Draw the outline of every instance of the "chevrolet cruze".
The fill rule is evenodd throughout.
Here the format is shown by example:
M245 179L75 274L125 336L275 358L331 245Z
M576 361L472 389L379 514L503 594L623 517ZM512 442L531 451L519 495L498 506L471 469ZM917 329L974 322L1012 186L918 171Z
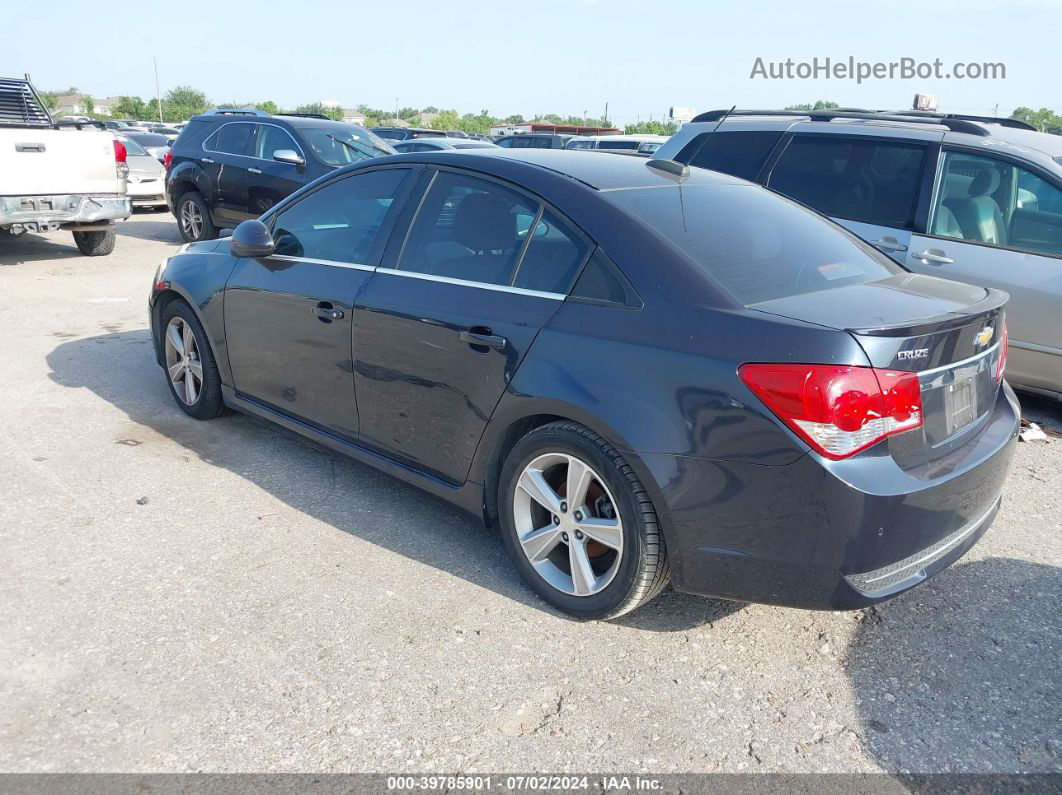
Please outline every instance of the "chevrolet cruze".
M913 274L816 213L746 181L665 161L551 150L470 150L398 155L346 167L310 184L224 239L186 245L159 268L149 300L155 352L179 408L197 419L214 418L230 408L267 418L426 490L499 527L517 572L548 604L578 618L608 618L633 610L671 582L678 591L809 608L846 609L869 605L913 587L959 558L986 531L996 514L1019 423L1018 404L1003 378L1007 349L1004 292Z

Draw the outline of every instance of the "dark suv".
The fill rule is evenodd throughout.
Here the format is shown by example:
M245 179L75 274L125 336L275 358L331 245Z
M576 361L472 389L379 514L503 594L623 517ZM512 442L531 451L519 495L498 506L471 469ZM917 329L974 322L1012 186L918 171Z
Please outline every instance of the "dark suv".
M302 186L344 165L395 152L391 146L361 126L334 121L323 116L273 115L255 110L217 110L191 119L173 145L167 157L167 203L177 219L181 238L189 242L216 238L218 228L233 228L245 219L256 217Z

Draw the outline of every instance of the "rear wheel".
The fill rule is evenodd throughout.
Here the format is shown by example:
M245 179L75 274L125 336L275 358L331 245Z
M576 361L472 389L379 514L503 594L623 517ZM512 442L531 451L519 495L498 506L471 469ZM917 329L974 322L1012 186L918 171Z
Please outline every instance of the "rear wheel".
M209 210L201 194L195 191L188 191L182 195L178 201L175 213L182 239L186 242L195 242L205 240L211 240L217 238L217 230L212 221Z
M500 509L503 536L513 562L528 585L552 606L579 619L610 619L630 611L656 596L669 581L670 571L656 513L640 481L615 448L597 434L575 423L560 422L542 426L521 439L506 458L501 478Z
M186 413L198 419L211 419L225 412L222 399L220 375L204 329L189 305L181 299L174 299L163 311L161 321L166 372L171 392L179 407Z
M87 256L99 256L111 254L114 250L116 237L115 228L105 230L95 231L73 232L73 237L76 244L81 253Z

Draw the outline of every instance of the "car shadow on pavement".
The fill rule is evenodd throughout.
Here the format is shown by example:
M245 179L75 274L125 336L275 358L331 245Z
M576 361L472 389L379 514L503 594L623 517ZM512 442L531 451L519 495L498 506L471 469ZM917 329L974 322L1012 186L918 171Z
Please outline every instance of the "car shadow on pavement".
M152 354L149 330L141 328L74 340L58 345L47 357L52 380L66 387L88 389L126 414L132 421L163 437L159 442L174 441L206 463L233 471L294 509L342 531L525 604L564 618L529 591L520 580L495 529L485 529L473 518L425 492L284 429L237 412L209 422L196 421L178 410ZM620 621L630 627L673 632L717 620L741 605L673 593L670 589L648 605ZM135 449L145 450L139 438Z
M1059 772L1062 768L1062 645L1059 628L1062 605L1062 568L1007 558L989 558L955 565L923 585L895 599L862 612L859 626L846 653L845 665L852 684L869 752L884 769L917 772Z
M122 222L116 225L118 236L131 237L146 240L176 244L184 243L178 230L175 218L167 212L154 213L149 211L138 211L136 223ZM156 214L160 220L143 220L143 217L150 217Z
M66 239L61 243L57 243L42 236L30 233L25 233L13 239L6 238L0 241L0 266L8 266L37 261L73 258L83 256L74 242L72 235L68 232Z

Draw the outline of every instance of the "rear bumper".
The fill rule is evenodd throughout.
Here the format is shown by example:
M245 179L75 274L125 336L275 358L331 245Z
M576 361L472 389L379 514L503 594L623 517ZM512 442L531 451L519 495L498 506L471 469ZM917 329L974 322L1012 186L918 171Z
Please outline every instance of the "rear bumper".
M127 218L131 213L130 199L126 196L101 195L59 194L39 196L0 196L0 227L16 227L33 232L51 231L67 225L94 224Z
M843 462L826 462L809 454L786 466L765 466L652 454L640 456L664 494L664 518L675 589L716 597L814 609L854 609L874 604L914 587L960 558L988 530L997 512L1018 429L1019 409L1012 391L1005 386L981 433L936 465L931 477L912 475L896 465L884 446Z

